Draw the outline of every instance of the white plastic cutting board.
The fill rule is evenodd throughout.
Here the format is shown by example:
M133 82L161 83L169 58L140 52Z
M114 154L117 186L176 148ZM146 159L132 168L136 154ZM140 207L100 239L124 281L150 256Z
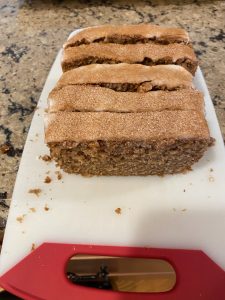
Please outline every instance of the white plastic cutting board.
M60 60L61 56L61 50L53 65L41 95L39 103L32 122L23 154L15 186L2 249L0 265L0 275L17 263L26 255L30 253L33 243L36 247L44 242L57 242L91 244L138 246L195 249L201 249L225 270L225 152L222 138L212 103L200 69L198 69L194 82L196 87L205 94L206 116L210 129L211 134L216 140L215 146L210 148L201 161L194 166L193 171L186 174L172 175L161 177L154 176L140 177L100 177L86 178L76 175L69 175L62 172L62 180L58 180L54 171L58 170L53 162L47 163L37 157L50 153L44 143L44 135L43 116L48 94L55 84L61 74ZM42 191L39 197L27 191L35 188L40 188ZM48 184L44 183L47 171L53 182ZM121 215L115 212L116 208L121 208ZM46 206L50 210L45 210Z

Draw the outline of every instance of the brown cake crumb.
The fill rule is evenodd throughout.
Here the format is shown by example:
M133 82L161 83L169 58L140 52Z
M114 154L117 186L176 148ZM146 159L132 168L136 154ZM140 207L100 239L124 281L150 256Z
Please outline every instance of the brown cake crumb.
M213 172L213 168L210 168L210 172Z
M37 248L36 247L35 243L32 243L31 250L32 251L33 251Z
M187 209L183 209L180 211L184 212L188 210Z
M48 176L46 176L44 182L44 183L48 183L47 184L51 182L52 181L50 177Z
M57 175L57 179L60 180L62 179L62 175L60 171L56 171L55 174Z
M32 207L33 208L29 208L30 211L32 212L36 212L36 209Z
M44 208L45 211L48 211L49 210L49 206L48 208L47 203Z
M115 209L115 213L119 215L119 213L120 215L122 211L121 208L119 208L119 207Z
M16 220L20 223L22 223L24 219L24 218L26 215L24 213L23 215L16 218Z
M189 173L187 172L194 170L190 167L186 167L188 168L180 173L185 174Z
M39 188L34 188L36 189L31 189L27 192L30 193L32 193L36 195L38 198L42 190Z
M0 151L2 154L6 154L10 149L10 146L8 144L4 144L0 146Z
M51 157L50 156L46 154L47 155L40 156L38 157L44 161L48 162L51 161Z
M23 217L19 216L21 217L17 217L16 220L21 223L23 222Z
M184 188L183 192L187 192L186 191Z

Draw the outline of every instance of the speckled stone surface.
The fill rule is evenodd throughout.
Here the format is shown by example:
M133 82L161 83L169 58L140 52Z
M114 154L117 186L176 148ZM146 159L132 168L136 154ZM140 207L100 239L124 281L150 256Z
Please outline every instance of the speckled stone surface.
M0 146L7 143L9 148L6 154L0 153L0 228L4 229L10 200L19 164L27 134L38 99L50 68L58 51L70 32L77 28L108 23L113 24L153 22L160 25L184 27L189 33L194 44L195 51L198 56L211 95L215 106L221 129L225 139L225 87L224 83L225 73L225 23L224 19L225 13L225 1L160 0L144 1L140 0L108 1L47 1L35 0L31 1L0 0L0 91L1 95L0 106Z

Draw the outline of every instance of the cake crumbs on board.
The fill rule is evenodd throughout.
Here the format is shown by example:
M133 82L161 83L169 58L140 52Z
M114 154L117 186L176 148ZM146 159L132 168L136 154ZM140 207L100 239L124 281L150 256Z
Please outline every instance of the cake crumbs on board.
M46 154L42 156L41 154L39 157L39 159L42 159L43 161L50 162L52 160L50 156Z
M36 208L32 207L28 209L32 212L36 212Z
M49 211L49 208L47 204L46 204L44 208L45 211Z
M22 223L24 221L24 217L27 215L23 214L22 216L19 216L15 219L20 223Z
M32 243L31 250L32 251L33 251L37 248L36 247L35 243Z
M57 174L57 179L60 180L62 179L62 175L60 171L55 171L56 176Z
M35 194L38 198L39 196L42 191L40 188L33 188L35 189L31 189L27 192L33 194Z
M120 215L122 213L122 209L119 207L114 210L116 214Z
M48 183L47 184L51 182L53 180L48 176L46 176L44 182L44 183Z

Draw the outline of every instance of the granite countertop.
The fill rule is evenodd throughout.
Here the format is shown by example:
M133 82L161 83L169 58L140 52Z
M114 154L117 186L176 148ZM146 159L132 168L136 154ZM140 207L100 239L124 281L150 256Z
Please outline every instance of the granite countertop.
M224 19L225 13L225 1L189 0L152 0L96 1L43 1L1 0L0 5L0 90L1 94L0 109L0 150L1 159L0 170L0 229L4 230L11 196L23 148L35 108L48 72L59 49L71 31L77 28L108 23L113 24L152 22L159 25L184 27L190 34L197 55L213 100L223 135L225 140L225 87L224 83L225 73L225 23Z

